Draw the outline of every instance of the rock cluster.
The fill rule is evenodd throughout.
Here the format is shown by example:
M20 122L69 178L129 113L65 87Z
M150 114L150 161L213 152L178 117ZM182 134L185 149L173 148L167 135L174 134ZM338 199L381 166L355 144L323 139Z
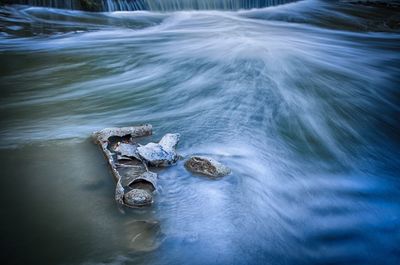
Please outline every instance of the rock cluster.
M176 133L169 133L163 136L158 143L149 143L142 145L136 142L135 138L152 135L152 125L143 125L139 126L118 128L107 128L97 132L93 133L92 137L101 148L108 162L117 183L116 186L115 198L118 203L133 208L151 205L153 201L153 193L157 188L157 174L149 170L153 167L166 167L176 164L179 157L176 151L176 147L179 141L180 135ZM195 173L202 174L214 178L221 177L230 173L230 169L213 159L202 156L194 156L186 161L185 165L187 169Z

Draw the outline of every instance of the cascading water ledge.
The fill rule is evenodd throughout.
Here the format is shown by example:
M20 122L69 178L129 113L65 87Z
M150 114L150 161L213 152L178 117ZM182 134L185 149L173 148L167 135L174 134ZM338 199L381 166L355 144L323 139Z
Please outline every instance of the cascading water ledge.
M56 8L91 11L103 11L107 12L120 11L136 11L143 10L163 12L166 11L194 10L233 10L246 9L261 8L284 4L296 1L297 0L67 0L63 1L45 0L17 0L13 1L3 0L0 3L13 4L19 4L35 6L40 6Z

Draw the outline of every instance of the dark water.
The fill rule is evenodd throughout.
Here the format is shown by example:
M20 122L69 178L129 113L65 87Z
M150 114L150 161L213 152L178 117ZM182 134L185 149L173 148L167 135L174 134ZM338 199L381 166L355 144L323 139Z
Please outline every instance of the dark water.
M275 7L236 11L204 11L91 13L24 6L0 8L0 76L1 254L2 264L308 264L391 264L400 264L400 158L399 154L400 134L400 57L399 10L392 8L352 5L333 1L307 0ZM88 138L91 132L104 127L133 125L147 122L153 124L155 130L154 141L167 132L179 132L182 136L178 151L183 155L202 154L213 156L231 167L233 174L215 182L186 172L181 162L159 174L160 187L154 206L148 209L120 211L113 200L114 185L113 179L99 150Z

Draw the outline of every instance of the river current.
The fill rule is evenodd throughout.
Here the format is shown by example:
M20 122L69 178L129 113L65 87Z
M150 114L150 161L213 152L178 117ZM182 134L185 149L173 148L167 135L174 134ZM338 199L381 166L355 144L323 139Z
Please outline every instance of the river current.
M0 227L3 264L269 264L361 264L400 264L400 91L400 9L379 6L355 5L339 1L305 0L266 8L230 10L196 10L113 12L95 13L19 5L0 7L0 116L1 216ZM213 156L230 167L233 174L216 181L193 175L184 170L183 161L159 174L160 187L152 207L140 210L120 210L113 199L114 182L101 151L88 139L92 132L105 127L136 125L150 122L154 128L152 139L156 141L169 132L182 134L177 151L185 157L194 154Z

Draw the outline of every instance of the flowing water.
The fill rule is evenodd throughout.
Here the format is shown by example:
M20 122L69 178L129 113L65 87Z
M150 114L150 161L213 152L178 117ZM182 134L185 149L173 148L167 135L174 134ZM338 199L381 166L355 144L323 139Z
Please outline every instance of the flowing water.
M0 78L1 252L2 264L304 264L400 264L400 158L399 154L400 134L400 57L399 10L395 8L354 5L336 1L306 0L272 7L234 11L198 10L87 13L79 11L23 6L5 6L0 9ZM183 161L159 173L160 187L152 207L141 210L120 210L113 199L114 183L100 150L89 139L91 132L105 127L134 125L150 122L156 130L151 140L157 140L166 132L180 132L181 140L178 149L182 155L199 154L212 156L231 167L232 174L217 181L192 175L183 168Z
M66 0L62 1L54 0L12 0L13 4L27 4L35 6L44 6L79 10L87 8L110 12L113 11L136 11L140 10L161 11L171 11L194 10L212 10L216 9L221 10L235 10L242 9L259 8L287 3L297 1L295 0L217 0Z

